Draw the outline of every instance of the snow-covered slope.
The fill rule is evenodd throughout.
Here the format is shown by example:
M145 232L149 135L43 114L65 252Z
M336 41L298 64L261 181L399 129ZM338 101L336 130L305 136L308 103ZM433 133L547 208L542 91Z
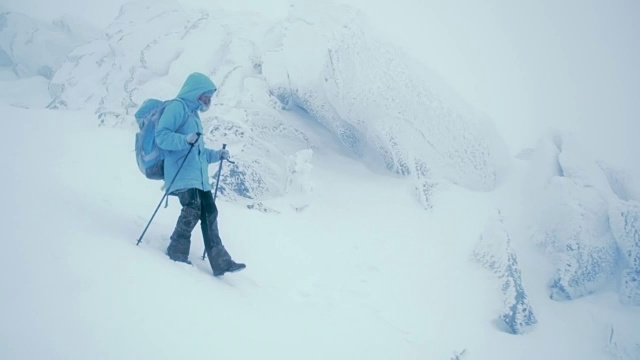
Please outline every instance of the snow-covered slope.
M201 234L195 230L191 254L195 267L173 263L163 254L180 208L175 200L159 212L139 248L134 245L161 195L160 184L146 179L139 173L129 147L134 134L132 129L96 127L90 112L23 109L0 104L0 111L11 119L11 136L0 143L4 173L1 186L9 190L0 204L0 222L6 242L0 256L0 279L5 293L0 301L0 358L95 359L185 358L218 357L246 359L381 359L452 358L457 354L462 359L636 359L638 352L637 324L640 319L639 309L621 305L613 293L601 292L565 305L547 298L547 289L535 276L540 267L526 251L517 256L528 297L539 323L523 336L506 335L493 321L505 311L504 285L470 259L480 236L504 243L499 225L495 225L493 197L455 187L434 196L434 210L427 214L402 188L408 180L376 174L352 159L333 153L314 154L311 167L307 157L302 155L297 168L304 174L293 182L297 188L306 188L306 207L301 211L290 206L297 196L278 198L263 204L275 212L265 213L219 198L221 236L235 258L248 264L246 271L215 279L205 263L197 258L202 252ZM518 270L509 264L504 279L519 288ZM521 249L521 240L511 250Z

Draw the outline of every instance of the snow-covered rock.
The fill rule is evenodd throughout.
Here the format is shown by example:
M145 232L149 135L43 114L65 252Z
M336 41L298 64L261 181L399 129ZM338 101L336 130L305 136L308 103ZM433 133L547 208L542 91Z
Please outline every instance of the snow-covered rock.
M613 166L603 161L599 161L598 164L602 170L606 177L612 190L619 199L626 201L634 200L636 201L640 201L640 181L627 171L621 168Z
M490 122L471 109L433 74L412 62L402 51L384 43L375 37L360 13L350 7L300 0L292 6L288 18L274 27L268 36L269 48L264 55L263 72L273 93L289 108L301 108L329 130L355 155L382 163L391 171L403 175L426 176L425 165L429 170L429 176L440 177L474 190L492 190L496 184L503 161L503 143ZM292 59L304 59L304 62L293 63Z
M71 51L78 46L94 39L100 38L102 34L98 29L79 19L66 16L47 23L19 13L4 12L0 14L0 68L8 69L17 76L21 78L35 76L40 76L51 79Z
M609 210L609 220L613 235L617 243L621 253L625 260L625 269L621 274L619 296L622 304L640 306L640 203L632 200L630 201L619 200L612 203Z
M499 316L499 327L512 334L521 334L537 322L524 287L521 273L516 254L511 245L511 240L505 228L504 221L499 211L495 216L489 220L473 253L474 259L496 275L501 282L501 288L503 295L503 310Z
M558 300L568 300L587 295L599 290L610 280L618 265L618 249L609 226L609 199L613 194L603 173L593 160L581 154L579 146L568 138L559 134L553 134L541 140L532 158L529 182L526 188L531 219L533 238L551 257L556 266L556 271L550 282L550 298Z
M593 188L581 187L568 178L559 177L551 180L546 193L548 201L543 220L543 244L549 252L553 254L557 267L556 273L550 284L551 298L558 300L568 300L590 294L599 289L607 282L615 271L618 259L618 252L616 244L610 232L608 222L608 205L605 199Z
M210 112L202 114L207 146L218 149L226 142L236 163L223 165L219 194L254 199L263 199L284 194L287 174L286 165L288 155L312 147L306 134L286 123L280 115L281 105L270 93L265 81L261 77L260 55L255 40L260 38L267 26L252 16L232 14L221 10L211 14L204 10L186 10L174 1L144 1L124 4L118 16L108 28L106 38L82 46L73 52L51 82L50 90L55 98L50 107L71 109L94 108L101 124L110 126L131 125L134 111L147 98L169 99L175 97L188 73L198 71L209 74L218 87ZM217 171L211 178L212 183L217 182Z
M622 274L620 289L620 303L627 305L640 306L640 271L635 271L630 269L626 269Z
M123 5L117 17L106 30L106 36L77 48L68 56L67 60L56 73L50 84L50 91L54 99L50 107L68 109L94 108L102 122L119 121L145 99L134 99L135 94L143 84L155 85L155 97L174 97L178 89L167 89L167 85L153 84L153 80L166 75L173 63L183 51L180 40L188 36L208 14L204 13L190 15L175 2L169 1L157 2L134 2Z
M640 272L640 203L633 201L617 201L612 203L609 212L609 221L613 235L629 267L636 272Z
M628 172L592 158L573 136L553 132L540 140L531 157L530 171L525 189L533 239L550 256L556 267L555 275L550 280L550 297L557 300L568 300L587 295L599 290L612 280L617 280L612 275L625 268L620 282L620 301L626 304L639 304L637 275L640 271L640 205L638 201L638 186Z

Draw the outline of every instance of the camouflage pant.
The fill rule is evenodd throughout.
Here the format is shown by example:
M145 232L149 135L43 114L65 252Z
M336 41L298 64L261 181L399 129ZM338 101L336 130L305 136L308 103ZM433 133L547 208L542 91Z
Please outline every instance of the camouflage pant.
M231 257L226 250L223 245L219 234L217 222L218 211L211 192L193 188L178 192L177 195L182 206L182 210L171 238L171 242L167 250L168 256L172 259L178 261L188 262L188 258L191 244L191 234L198 222L200 222L206 252L209 256L212 267L225 269L231 261ZM210 255L214 255L213 259Z

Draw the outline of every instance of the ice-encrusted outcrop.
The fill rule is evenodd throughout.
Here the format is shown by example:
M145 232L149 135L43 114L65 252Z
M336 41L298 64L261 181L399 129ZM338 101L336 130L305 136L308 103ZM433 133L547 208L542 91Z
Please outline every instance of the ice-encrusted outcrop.
M494 216L490 218L473 252L474 259L496 275L501 283L501 289L503 296L503 309L498 318L499 327L512 334L521 334L538 322L535 316L524 287L521 272L516 254L512 246L510 237L505 228L504 220L499 210Z

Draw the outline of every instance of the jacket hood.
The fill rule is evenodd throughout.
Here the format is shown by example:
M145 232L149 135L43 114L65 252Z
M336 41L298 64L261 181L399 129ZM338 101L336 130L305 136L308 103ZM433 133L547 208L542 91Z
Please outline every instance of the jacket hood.
M195 72L188 76L179 92L177 97L180 98L186 102L192 110L198 108L198 99L203 93L208 92L214 93L217 89L212 80L207 76L201 73Z

